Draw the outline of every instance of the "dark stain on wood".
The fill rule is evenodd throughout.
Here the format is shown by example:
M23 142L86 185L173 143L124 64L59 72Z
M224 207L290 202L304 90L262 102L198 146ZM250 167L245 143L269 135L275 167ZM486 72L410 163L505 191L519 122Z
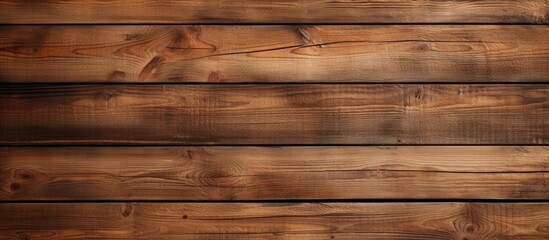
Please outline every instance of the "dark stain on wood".
M4 86L0 88L1 97L0 124L2 131L0 142L4 144L150 144L154 145L171 144L252 144L256 145L275 144L508 144L543 144L547 142L547 122L549 112L542 110L547 108L548 84L488 85L473 84L401 85L388 84L366 85L327 84L319 85L230 85L208 84L202 85L27 85ZM460 90L468 93L459 95Z

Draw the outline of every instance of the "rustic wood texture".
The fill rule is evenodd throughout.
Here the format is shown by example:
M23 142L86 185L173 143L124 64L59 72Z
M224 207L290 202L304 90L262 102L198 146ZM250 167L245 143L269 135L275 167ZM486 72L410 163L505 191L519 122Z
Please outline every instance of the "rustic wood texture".
M0 209L0 239L60 239L313 240L363 240L446 239L549 240L549 0L139 0L135 1L79 0L0 0Z
M290 203L277 204L267 203L260 204L252 203L121 203L42 204L0 204L0 238L5 239L185 239L193 240L206 239L304 239L308 240L327 239L355 240L360 239L507 239L537 240L549 238L549 205L544 203L529 204L467 203Z
M0 28L0 82L213 82L549 82L549 28L545 26L485 26L481 25L451 26L440 25L432 26L405 25L397 26L377 26L373 25L333 26L180 26L176 25L159 26L9 26Z
M249 144L254 145L275 144L547 144L549 137L548 84L486 85L475 84L471 85L364 84L219 85L17 85L0 87L0 144L171 144Z
M25 23L170 23L549 23L549 2L545 0L388 0L371 0L361 1L339 0L332 1L320 0L277 0L271 1L249 0L194 0L160 1L147 0L143 1L67 0L28 1L13 0L1 0L0 5L0 23L18 24Z
M44 148L14 147L0 149L0 200L214 200L243 200L368 199L382 198L405 199L549 199L549 147L477 146L470 147L430 146L415 147L271 147L267 148L247 147L157 147L153 148L131 147L102 148L92 147L67 148L63 147Z

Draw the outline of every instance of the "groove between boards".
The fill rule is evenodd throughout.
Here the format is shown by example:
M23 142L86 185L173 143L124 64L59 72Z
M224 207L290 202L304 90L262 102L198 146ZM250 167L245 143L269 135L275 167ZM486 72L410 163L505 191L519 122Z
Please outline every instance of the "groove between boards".
M331 23L310 22L304 23L286 23L280 22L258 23L234 23L220 22L210 23L212 22L204 23L161 23L148 23L144 22L140 23L135 23L31 23L9 23L11 24L1 23L0 27L5 26L117 26L148 25L186 25L190 26L195 25L204 25L235 26L256 26L279 25L297 26L304 25L355 25L376 26L399 25L416 25L420 26L441 25L446 25L453 26L451 25L486 26L493 26L497 25L502 26L547 26L549 23L497 23L467 22L463 23L457 22L439 22L435 23L415 22L409 22L405 23L399 22L369 23L355 23L351 22Z
M425 199L309 199L297 200L293 199L281 200L139 200L141 199L133 200L18 200L0 201L0 204L23 203L73 203L77 204L84 203L225 203L229 204L248 203L268 203L279 204L318 203L396 203L394 204L403 203L549 203L549 199L480 199L457 199L453 198L443 199L431 199L427 198Z
M297 147L343 147L347 146L352 147L377 147L375 146L384 147L393 147L404 146L419 147L426 146L424 147L462 146L466 147L485 146L536 146L540 147L545 146L549 146L549 144L470 144L472 145L465 144L261 144L257 145L243 144L213 144L209 145L203 144L138 144L140 143L132 144L79 144L72 144L68 145L62 144L42 144L39 143L35 144L0 144L0 147L45 147L60 147L67 148L90 147L94 147L98 148L105 147L135 147L144 148L148 147L152 148L169 147Z
M0 86L34 86L38 85L45 86L63 86L76 85L81 86L104 85L183 85L203 85L207 86L226 85L232 85L236 86L241 85L331 85L329 84L338 85L545 85L549 84L549 80L544 82L465 82L388 82L295 82L229 82L219 83L197 82L36 82L14 83L5 82L0 84Z

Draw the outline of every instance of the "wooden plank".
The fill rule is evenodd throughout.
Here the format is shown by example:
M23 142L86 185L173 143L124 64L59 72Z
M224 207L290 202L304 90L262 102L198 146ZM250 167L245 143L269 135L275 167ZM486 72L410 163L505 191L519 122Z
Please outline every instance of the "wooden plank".
M549 239L549 205L545 203L519 204L515 203L355 203L185 203L104 203L52 204L28 203L26 204L0 204L0 211L0 238L5 239L188 239L255 239L342 239L346 240L365 239L537 239Z
M545 82L549 81L549 28L544 26L501 26L487 25L446 26L442 25L428 26L401 25L397 26L354 25L350 26L183 26L178 25L158 26L5 26L0 29L0 82L218 82Z
M549 139L547 131L549 122L548 100L549 84L489 85L474 84L470 85L364 84L216 85L16 85L0 87L0 144L7 144L189 144L193 145L226 144L234 145L298 144L546 144Z
M316 0L275 0L271 1L243 0L236 1L226 0L209 1L205 0L149 1L105 1L101 0L37 1L4 0L0 2L0 24L35 23L196 23L547 23L549 18L549 3L545 0L428 0L416 1L404 0L360 1L338 0L334 1Z
M403 147L271 147L267 148L249 147L117 147L113 148L81 147L76 148L56 147L43 148L13 147L1 149L0 174L0 200L243 200L368 199L543 199L549 199L549 147L481 146L439 146Z

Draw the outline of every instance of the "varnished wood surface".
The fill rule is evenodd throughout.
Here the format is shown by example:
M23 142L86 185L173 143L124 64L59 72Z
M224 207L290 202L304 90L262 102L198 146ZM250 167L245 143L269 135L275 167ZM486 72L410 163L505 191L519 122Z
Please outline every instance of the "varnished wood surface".
M46 204L28 203L26 204L0 204L0 238L5 239L188 239L258 239L342 239L346 240L369 239L482 239L515 239L538 240L549 238L549 205L545 203L522 204L512 203L505 204L495 203L284 203L280 204L266 203L91 203L69 204Z
M260 200L355 199L516 199L549 199L549 147L483 146L464 147L460 146L430 146L402 147L165 147L33 147L10 147L0 149L0 200L235 200Z
M386 25L252 26L210 25L204 26L170 25L116 26L3 26L0 30L0 82L162 82L392 82L549 82L549 26L445 25Z
M0 91L0 144L151 144L155 145L170 144L223 144L227 145L302 144L546 144L548 140L547 127L549 123L548 100L549 84L490 85L438 84L378 84L370 85L356 84L268 85L208 85L27 85L1 86Z
M199 0L157 1L150 0L128 1L78 0L64 1L50 0L40 1L2 0L0 4L0 23L18 24L25 23L139 23L303 23L541 23L546 24L549 20L549 3L545 0L384 0L371 0L361 1L339 0L332 1L320 0L278 0L272 1L250 0L218 0L214 1Z

